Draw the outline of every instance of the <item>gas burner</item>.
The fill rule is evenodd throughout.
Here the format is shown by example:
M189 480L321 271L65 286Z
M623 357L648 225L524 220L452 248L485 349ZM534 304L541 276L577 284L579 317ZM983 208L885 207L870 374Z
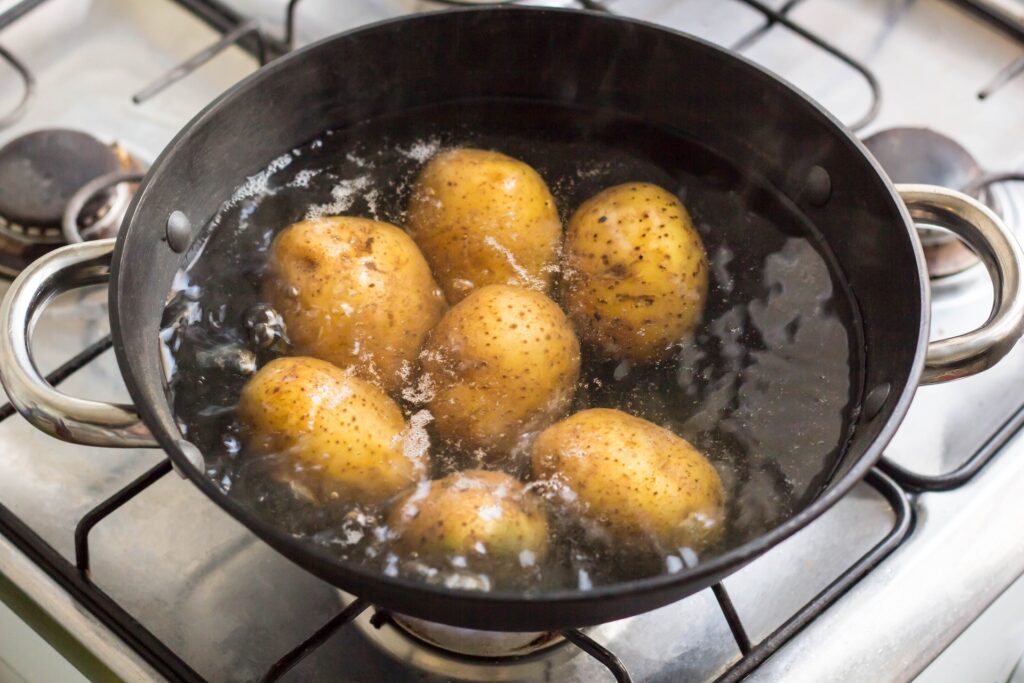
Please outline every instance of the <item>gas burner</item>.
M894 128L878 132L863 141L893 181L899 183L925 183L943 186L978 196L977 188L984 175L982 168L968 151L949 137L929 129L919 128ZM979 261L977 255L961 241L947 231L925 228L920 228L919 232L929 273L932 278L946 277L963 271ZM999 214L1000 209L992 195L986 192L980 198L987 203Z
M554 667L580 655L583 651L556 632L518 633L482 631L455 627L371 609L363 612L354 622L358 630L377 647L393 658L426 673L458 680L487 681L504 681L546 679ZM602 641L611 640L625 628L625 623L620 621L585 629L588 635ZM350 594L342 593L343 602L347 605L355 600Z
M50 250L69 241L110 236L115 233L132 195L127 183L137 181L138 165L119 144L106 145L90 135L79 131L63 129L45 129L18 137L0 149L0 273L13 276L33 260ZM101 178L106 180L102 187L95 185ZM72 206L71 220L64 219ZM86 198L81 194L84 189L90 190Z

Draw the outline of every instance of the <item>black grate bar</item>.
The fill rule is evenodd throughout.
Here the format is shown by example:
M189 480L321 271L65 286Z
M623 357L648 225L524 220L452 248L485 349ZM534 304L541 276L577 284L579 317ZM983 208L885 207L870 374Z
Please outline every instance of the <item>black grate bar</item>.
M777 23L774 18L768 17L760 27L754 29L734 43L730 48L736 51L742 51L754 43L773 28ZM806 0L786 0L788 1L776 10L781 15L787 15L800 4Z
M300 0L289 0L286 10L284 44L289 51L295 48L295 19L297 8Z
M713 593L724 615L731 632L734 637L741 652L744 656L750 653L752 646L749 636L746 631L731 599L727 591L722 583L717 583L712 586Z
M978 450L960 465L949 472L933 475L925 475L914 472L901 466L884 456L879 460L879 468L906 489L914 492L935 491L947 491L963 485L975 476L1024 425L1024 406L1020 406L1010 417L991 437L984 442Z
M25 64L4 48L0 46L0 57L14 69L22 80L22 93L18 101L9 112L0 117L0 128L6 127L20 119L25 112L35 92L36 82L34 77Z
M987 174L977 181L968 186L965 190L966 193L976 193L986 189L993 185L1008 182L1024 182L1024 172L1000 172ZM1024 67L1024 57L1022 57L1022 67Z
M1019 8L1016 15L1011 14L1010 10L1001 8L1006 4L990 0L986 1L972 0L952 0L953 3L969 9L1002 29L1018 40L1024 41L1024 16Z
M1009 64L998 72L977 94L978 100L985 100L1002 88L1017 77L1024 73L1024 57L1020 57Z
M244 39L250 36L254 36L258 46L257 55L260 65L265 65L267 59L263 35L255 21L247 21L226 33L214 43L174 67L142 90L131 97L134 104L141 104L158 94L171 85L180 80L211 60L231 45L238 44Z
M56 386L107 350L112 347L112 339L109 334L90 345L46 376L47 382L52 386ZM12 416L17 411L10 402L0 405L0 421Z
M860 74L866 82L870 90L871 102L867 111L858 119L846 125L855 132L865 127L877 117L881 104L881 88L877 79L868 67L821 37L789 19L785 12L792 8L797 3L790 2L780 11L773 9L759 0L734 0L747 5L761 13L766 19L769 25L760 35L774 24L779 24L846 64ZM754 38L749 35L740 40L744 47L749 46Z
M45 3L48 0L23 0L0 14L0 31L17 21L32 10Z
M368 602L360 598L355 600L298 646L289 652L276 662L260 680L264 683L270 683L278 680L312 652L326 642L336 631L356 618L370 606Z
M22 94L19 100L9 112L0 117L0 128L6 127L18 120L24 113L34 94L36 82L34 77L25 64L4 48L0 46L0 58L7 62L17 73L23 82ZM43 4L47 0L23 0L0 14L0 31L17 21L31 11Z
M715 683L735 683L749 674L801 630L833 604L847 591L895 550L907 537L913 528L914 516L908 497L896 482L877 468L873 468L864 480L879 492L893 508L895 519L892 530L853 565L813 598L802 608L762 641L755 646L734 665L717 679Z
M101 521L172 470L171 460L165 458L126 486L99 504L82 517L76 526L74 536L76 563L78 570L87 576L90 572L88 537L91 530Z
M175 0L178 4L189 11L212 28L222 33L227 33L237 28L246 22L246 18L219 0ZM267 50L272 58L289 52L287 47L282 43L261 33L259 38L254 35L244 36L237 45L259 59L260 51Z
M618 683L631 683L632 679L620 659L613 653L578 629L570 629L560 633L564 638L601 663L610 671Z

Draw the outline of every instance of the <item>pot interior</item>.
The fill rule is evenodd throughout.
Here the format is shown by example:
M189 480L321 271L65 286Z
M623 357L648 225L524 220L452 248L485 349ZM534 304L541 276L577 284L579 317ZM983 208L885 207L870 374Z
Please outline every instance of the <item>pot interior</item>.
M664 573L742 545L786 521L823 491L846 450L862 392L862 334L854 300L827 244L797 208L769 184L690 139L608 111L495 99L441 104L383 116L318 135L235 189L200 237L201 253L179 277L160 335L168 347L171 400L184 435L205 454L208 475L222 491L288 533L313 542L342 561L425 580L536 590L587 587ZM321 500L314 494L321 475L302 476L306 467L289 451L257 452L234 409L249 375L237 372L236 363L210 362L211 357L249 351L263 364L283 353L281 349L259 350L249 339L244 324L254 307L265 305L270 241L289 224L314 216L344 214L406 225L406 207L418 172L433 154L459 145L497 150L529 163L548 181L565 224L581 203L605 188L626 183L654 183L684 200L711 260L710 290L701 325L663 362L645 364L613 361L584 343L582 370L569 413L594 408L614 408L657 424L687 439L711 460L723 480L727 503L724 537L699 553L665 546L649 553L583 525L569 512L552 514L551 552L538 575L498 578L479 566L454 567L401 557L386 539L392 499L377 505L356 504L342 492L336 501ZM424 422L420 437L429 441L430 477L436 480L462 470L488 466L530 481L527 445L494 458L480 458L460 444L446 444L433 424L431 378L413 371L393 393L407 419ZM555 287L550 295L564 307L564 289ZM500 385L493 388L495 401L507 400Z

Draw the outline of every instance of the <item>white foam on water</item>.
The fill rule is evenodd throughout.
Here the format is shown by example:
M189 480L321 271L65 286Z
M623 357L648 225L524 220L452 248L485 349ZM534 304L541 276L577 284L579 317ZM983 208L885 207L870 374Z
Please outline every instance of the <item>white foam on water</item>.
M245 199L258 196L263 196L269 193L269 182L273 175L290 165L295 157L289 153L280 156L275 159L262 171L248 178L234 193L224 208L228 208Z
M293 180L288 183L287 187L302 188L308 188L311 180L317 176L322 171L319 169L305 169L298 172L295 176Z
M371 184L371 179L366 175L344 179L334 186L331 191L332 201L323 204L310 206L305 215L306 220L341 214L350 209L360 194L367 190Z
M432 157L436 155L441 148L441 143L439 139L434 138L427 140L422 140L414 142L409 148L396 147L396 149L401 155L419 162L424 163Z

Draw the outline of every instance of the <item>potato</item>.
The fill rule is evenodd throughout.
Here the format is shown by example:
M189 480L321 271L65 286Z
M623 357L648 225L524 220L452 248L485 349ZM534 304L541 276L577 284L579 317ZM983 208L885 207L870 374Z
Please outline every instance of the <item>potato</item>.
M298 481L312 490L316 498L342 495L363 503L377 503L389 498L419 480L426 472L426 454L408 434L403 416L395 402L374 385L325 361L308 357L283 357L272 361L259 370L242 389L237 412L246 430L247 448L256 453L279 453L286 460L279 476L288 481Z
M525 163L497 152L463 148L440 153L426 164L414 185L408 209L408 228L430 263L449 302L457 303L474 289L491 284L516 285L546 292L550 289L557 266L561 237L561 225L554 200L544 181L536 171Z
M445 441L469 452L480 451L486 454L505 456L524 433L544 428L560 416L571 402L580 373L580 347L571 325L557 304L539 292L503 285L491 285L479 289L448 311L430 335L421 356L423 376L421 383L429 387L433 394L427 405L435 420L435 430Z
M682 547L700 549L716 538L723 525L725 492L715 467L686 440L652 423L617 410L600 408L581 411L553 425L539 435L532 448L533 473L536 480L549 480L556 495L552 498L571 501L570 505L584 517L603 526L621 543L645 539L664 551L673 552Z
M396 547L403 552L415 552L420 559L445 563L454 556L488 559L500 566L513 562L516 567L533 568L546 557L548 546L548 526L543 501L525 490L523 484L505 473L480 470L466 470L434 481L422 483L415 491L398 502L389 516L389 527L396 535Z
M652 184L630 183L608 188L583 203L570 220L565 239L561 298L582 340L608 358L646 363L659 361L671 354L673 346L699 323L708 291L708 266L705 250L685 208L675 196Z
M390 224L355 217L333 217L296 222L277 235L271 247L270 272L265 294L284 319L289 339L299 353L324 359L342 367L352 367L360 377L372 380L388 392L395 390L409 374L428 331L437 323L447 306L426 262L413 240L402 230Z

